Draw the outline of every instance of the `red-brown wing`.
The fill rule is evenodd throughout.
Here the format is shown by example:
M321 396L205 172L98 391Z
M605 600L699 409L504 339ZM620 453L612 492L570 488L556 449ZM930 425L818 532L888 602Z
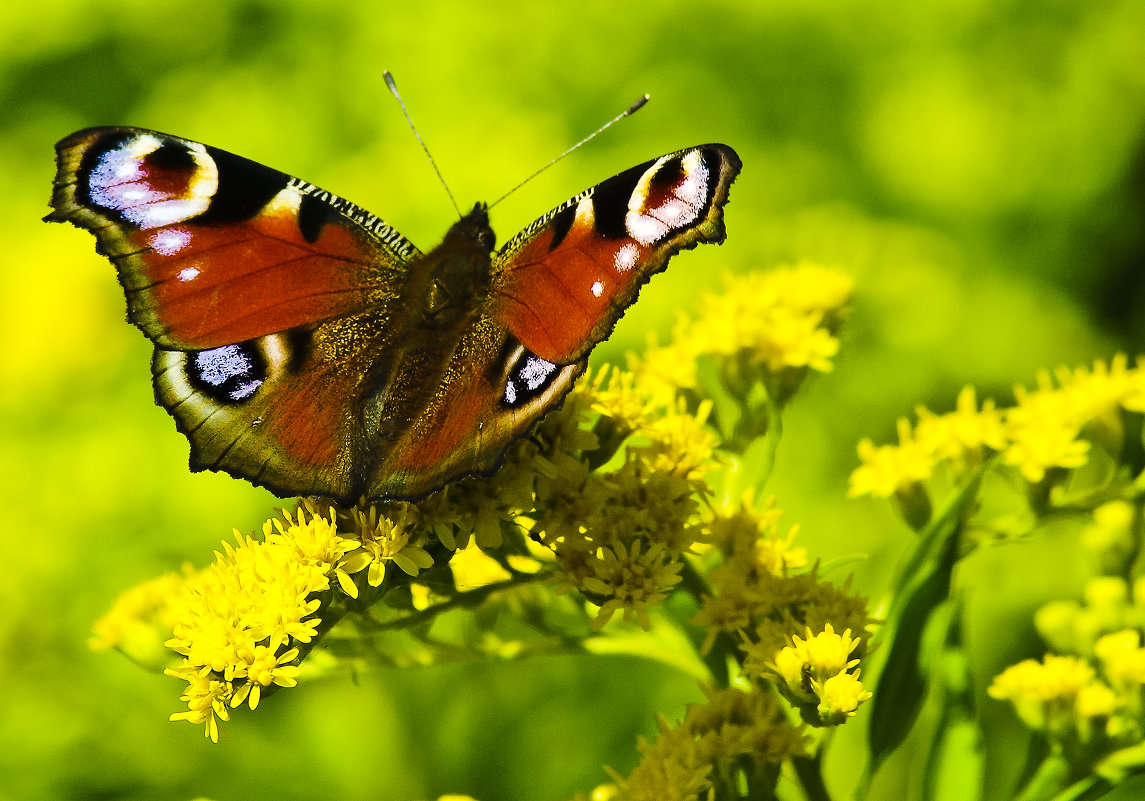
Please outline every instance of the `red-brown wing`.
M57 172L49 221L69 221L97 236L97 250L112 259L128 299L129 317L158 347L183 350L207 349L249 340L363 310L368 292L393 281L420 252L381 220L342 199L290 176L221 150L164 134L133 128L95 128L78 132L57 144Z
M558 405L584 367L584 360L559 367L532 354L495 319L484 315L468 330L460 342L440 384L424 410L399 435L367 481L368 497L418 498L462 476L489 473L499 466L509 445L532 427L547 411Z
M533 354L555 364L568 364L583 359L595 344L605 339L650 275L663 270L672 255L703 242L721 243L725 237L723 211L731 184L742 166L737 154L726 145L708 144L674 152L626 171L577 196L533 223L504 247L494 258L496 303L500 320Z
M385 321L369 311L362 317L339 318L311 329L303 328L206 350L179 351L156 348L152 363L156 401L172 415L178 428L191 441L191 469L221 470L266 487L281 496L328 495L352 503L362 491L362 478L373 458L363 450L366 439L361 411L362 398L372 384L369 378L372 358L345 359L344 341Z
M221 150L163 134L133 128L98 128L79 132L59 142L51 221L69 221L95 234L98 251L113 260L128 299L129 317L156 345L152 366L155 396L191 443L191 468L223 470L283 495L320 494L353 500L373 459L364 449L362 397L373 388L373 374L400 325L396 300L406 273L422 254L388 225L348 202L297 179Z

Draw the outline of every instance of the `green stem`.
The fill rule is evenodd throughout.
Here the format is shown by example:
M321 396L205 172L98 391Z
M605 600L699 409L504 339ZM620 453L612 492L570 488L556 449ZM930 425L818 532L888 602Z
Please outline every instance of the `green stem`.
M734 640L725 632L720 632L707 653L702 653L701 657L717 687L725 688L729 685L731 677L728 668L729 657L734 657L736 650ZM701 603L704 595L711 596L713 592L705 578L690 559L685 558L678 591L686 592L693 597L697 604ZM706 630L690 625L685 621L679 621L681 626L687 634L697 653L701 653L704 641L707 634Z
M822 776L822 753L816 753L813 757L793 757L791 761L798 780L808 801L830 801L830 796Z
M457 608L470 608L479 605L492 595L500 591L547 579L550 574L547 570L532 574L518 573L508 580L484 586L476 589L458 593L447 600L419 611L407 614L395 619L376 623L370 626L372 631L384 631L408 628L433 619L444 612Z

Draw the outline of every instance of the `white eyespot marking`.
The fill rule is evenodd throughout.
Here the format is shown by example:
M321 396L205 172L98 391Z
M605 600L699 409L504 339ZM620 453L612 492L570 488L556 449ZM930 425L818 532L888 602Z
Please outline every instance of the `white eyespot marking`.
M592 283L590 290L594 297L599 298L603 295L604 289L604 285L602 281L597 280Z
M651 245L664 237L669 232L669 227L661 221L650 215L629 211L626 216L626 229L630 236L643 245Z
M671 189L671 196L661 202L659 206L646 208L651 182L669 157L663 157L655 162L642 176L629 200L629 209L625 218L626 229L630 236L642 245L654 244L675 230L687 227L701 216L706 206L710 175L703 161L701 151L693 150L680 159L680 168L684 177Z
M127 221L144 230L180 222L202 213L207 209L218 187L217 167L202 145L174 140L164 141L152 134L140 134L103 153L87 178L92 204L119 214ZM185 148L193 164L193 168L148 164L148 157L164 146Z
M676 189L674 194L684 202L694 209L699 210L703 208L706 203L710 175L706 166L704 165L701 152L697 150L684 157L683 162L685 173L685 179Z
M639 248L635 245L629 242L621 246L614 258L614 266L619 273L624 273L633 268L640 253Z
M255 374L255 366L251 358L241 345L235 344L198 352L194 356L194 367L197 377L235 401L243 400L252 396L264 380Z
M530 390L535 390L542 385L556 368L554 364L531 354L526 361L526 365L520 370L519 375Z
M178 280L182 282L187 282L192 280L200 274L199 268L195 267L188 267L181 270L177 275Z
M529 352L522 347L517 347L509 361L509 374L504 391L504 402L510 406L515 406L520 401L527 402L531 397L539 392L543 392L554 372L558 369L556 365Z
M161 255L170 256L175 254L187 246L192 238L189 231L177 228L171 228L161 231L155 232L149 239L150 246Z

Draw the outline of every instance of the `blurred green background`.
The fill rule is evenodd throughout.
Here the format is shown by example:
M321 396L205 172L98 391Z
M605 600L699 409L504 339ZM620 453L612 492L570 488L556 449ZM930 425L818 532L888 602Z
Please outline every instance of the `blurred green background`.
M1138 0L859 2L464 3L166 2L58 0L4 5L0 12L0 237L4 244L0 320L0 489L6 521L0 531L0 799L415 799L462 791L484 799L560 799L605 780L602 764L631 769L636 735L653 733L655 711L674 717L699 694L693 680L636 660L575 658L373 674L311 683L238 716L215 747L193 726L165 722L178 707L179 681L146 674L115 654L88 652L89 626L123 588L189 561L202 566L232 527L252 530L275 505L269 494L222 476L186 472L187 445L151 398L148 342L124 320L123 293L87 233L40 223L50 192L55 140L96 123L145 126L220 146L309 180L379 213L425 251L435 245L455 215L381 80L389 68L460 203L490 200L647 91L653 103L498 206L492 219L501 241L574 193L649 157L706 140L730 143L745 162L727 211L728 242L684 255L650 285L596 358L618 360L653 332L663 337L701 289L718 288L722 274L808 258L854 273L859 292L835 373L817 379L791 410L773 489L815 556L870 553L855 569L859 588L877 597L909 537L883 504L844 500L858 438L891 439L895 420L921 403L945 412L965 382L1003 401L1039 368L1139 350L1145 327L1145 5ZM967 568L980 632L1006 629L1011 657L1030 647L1028 610L1042 598L1072 592L1080 580L1061 542L988 552ZM842 798L858 774L862 716L842 734L829 766L829 783ZM886 790L912 795L890 775Z

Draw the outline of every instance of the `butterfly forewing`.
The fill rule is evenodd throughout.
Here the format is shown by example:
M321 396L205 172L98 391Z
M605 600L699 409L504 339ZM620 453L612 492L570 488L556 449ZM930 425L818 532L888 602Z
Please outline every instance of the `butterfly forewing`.
M218 149L164 134L133 128L96 128L78 132L57 144L58 168L50 220L69 221L94 233L99 251L115 263L128 300L129 316L157 346L175 349L206 349L248 340L343 315L377 301L368 296L383 293L409 262L421 256L415 247L375 217L337 197L277 171Z
M508 243L495 258L497 303L501 320L533 353L553 363L566 364L583 358L593 346L607 337L615 323L651 275L664 269L671 255L702 242L723 242L725 235L722 209L741 164L736 152L724 145L710 144L677 151L628 170L579 195L543 217Z

